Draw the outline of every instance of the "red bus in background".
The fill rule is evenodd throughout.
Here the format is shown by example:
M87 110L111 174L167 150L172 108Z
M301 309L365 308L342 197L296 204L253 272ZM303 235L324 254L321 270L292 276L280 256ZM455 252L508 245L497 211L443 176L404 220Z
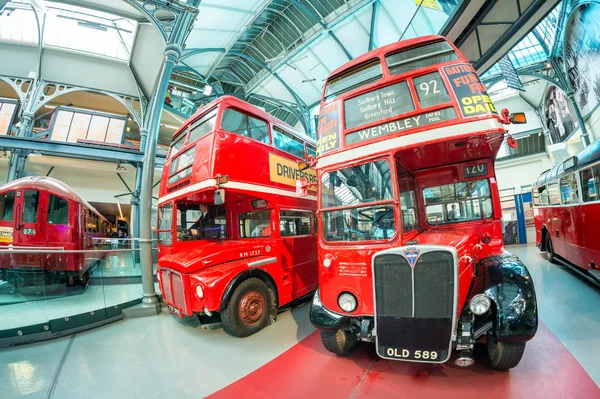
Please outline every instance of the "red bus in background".
M64 183L50 177L32 176L15 180L0 187L0 248L26 249L35 248L74 250L94 250L94 238L107 237L109 222L70 187ZM37 281L42 277L45 282L65 281L70 285L86 283L98 259L83 253L64 253L60 257L41 254L12 254L2 253L0 257L0 277L4 280L17 284L22 280L26 282Z
M541 250L546 252L550 261L558 261L598 283L600 282L600 239L598 239L598 226L600 226L600 141L596 141L577 155L566 160L552 169L542 173L533 186L534 217L536 232L536 244Z
M460 351L454 363L462 367L474 364L471 352L476 341L486 338L491 366L496 369L510 369L519 363L527 341L533 337L537 329L537 309L534 288L528 271L518 258L505 251L502 236L500 199L493 164L506 132L503 123L524 122L524 114L510 116L505 109L499 116L470 62L442 36L429 36L395 43L364 54L333 72L325 83L319 116L316 166L318 178L319 266L319 287L311 307L311 321L321 332L322 341L326 349L338 355L349 355L361 341L374 342L379 356L395 360L438 363L448 361L453 350ZM300 163L301 168L314 162ZM308 186L300 184L299 191Z
M298 171L297 162L315 152L315 142L262 110L234 97L224 96L203 107L175 133L164 167L160 190L157 227L159 254L157 276L162 294L170 312L180 317L198 315L202 323L213 323L221 320L226 331L238 337L248 336L262 329L277 317L277 309L313 292L317 285L316 231L314 224L316 191L305 198L297 198L295 193L296 179L302 176L316 182L315 170Z

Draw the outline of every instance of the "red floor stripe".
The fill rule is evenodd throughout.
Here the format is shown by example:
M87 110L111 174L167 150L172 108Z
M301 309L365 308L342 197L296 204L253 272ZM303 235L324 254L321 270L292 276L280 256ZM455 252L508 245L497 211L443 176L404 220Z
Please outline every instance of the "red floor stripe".
M479 345L475 352L477 365L468 369L457 368L450 362L443 365L429 365L385 360L377 357L373 345L363 343L354 354L347 358L339 358L327 352L322 346L319 335L315 332L286 352L252 373L210 396L211 399L241 398L384 398L399 397L422 398L579 398L600 398L600 390L570 353L542 322L536 337L528 343L524 356L518 367L508 372L492 371L487 364L484 346Z

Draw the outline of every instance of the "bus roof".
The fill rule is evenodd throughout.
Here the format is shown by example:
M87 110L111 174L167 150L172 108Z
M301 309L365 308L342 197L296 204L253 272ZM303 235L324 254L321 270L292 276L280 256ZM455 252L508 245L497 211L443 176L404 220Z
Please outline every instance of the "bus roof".
M600 139L599 139L584 149L576 156L569 158L553 168L542 173L534 184L538 186L548 183L547 182L559 177L564 174L573 170L578 169L595 162L600 161Z
M215 107L224 102L239 109L249 112L262 118L274 124L280 125L292 134L301 139L314 145L316 145L316 140L307 135L300 132L288 124L269 114L265 111L234 96L226 95L217 98L198 110L180 126L173 136L173 139L178 136L192 123L213 107Z
M395 42L385 46L380 47L364 54L342 65L330 73L329 77L332 77L346 71L351 68L381 55L381 54L385 54L391 51L398 51L399 49L415 47L419 45L431 42L446 41L456 50L453 44L447 40L444 36L436 35L430 35L404 40L400 42Z
M107 219L86 201L72 188L63 182L50 177L38 176L27 176L10 182L0 186L0 192L4 192L14 190L31 189L42 190L46 190L59 196L66 199L84 204L88 208L103 220Z

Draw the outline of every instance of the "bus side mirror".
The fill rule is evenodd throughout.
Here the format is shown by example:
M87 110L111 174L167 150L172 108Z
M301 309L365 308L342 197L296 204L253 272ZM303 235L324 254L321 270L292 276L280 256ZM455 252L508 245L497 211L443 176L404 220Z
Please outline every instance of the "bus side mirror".
M216 189L214 193L214 204L217 205L223 205L225 202L225 190L223 189Z
M510 120L512 124L526 124L527 122L525 113L514 113L510 115Z
M296 195L299 197L306 197L308 194L308 182L306 178L301 178L296 180Z
M302 171L306 170L310 168L310 165L308 161L301 161L299 162L298 163L298 168L301 172Z

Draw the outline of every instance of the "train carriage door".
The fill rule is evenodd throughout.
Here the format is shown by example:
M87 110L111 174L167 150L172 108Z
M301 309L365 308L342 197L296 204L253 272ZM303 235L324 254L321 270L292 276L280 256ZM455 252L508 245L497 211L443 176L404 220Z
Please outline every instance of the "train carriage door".
M47 230L48 244L58 245L70 250L69 245L73 243L73 233L74 227L69 222L69 214L76 214L76 209L69 209L70 206L74 206L64 199L53 194L49 194L45 215L45 224L44 226Z
M282 260L286 269L291 271L292 285L292 293L293 297L299 297L315 289L318 282L318 278L316 245L316 236L312 230L313 213L311 211L295 210L287 210L281 209L279 215L279 221L280 235L282 239Z
M16 241L14 236L15 228L15 214L16 206L15 202L16 196L14 191L11 191L0 194L0 245L18 245L18 241Z
M40 192L36 190L26 189L17 191L15 200L16 210L15 216L16 220L14 233L15 241L19 243L18 245L33 246L46 246L46 240L45 233L41 227L41 218L40 209L42 204Z

